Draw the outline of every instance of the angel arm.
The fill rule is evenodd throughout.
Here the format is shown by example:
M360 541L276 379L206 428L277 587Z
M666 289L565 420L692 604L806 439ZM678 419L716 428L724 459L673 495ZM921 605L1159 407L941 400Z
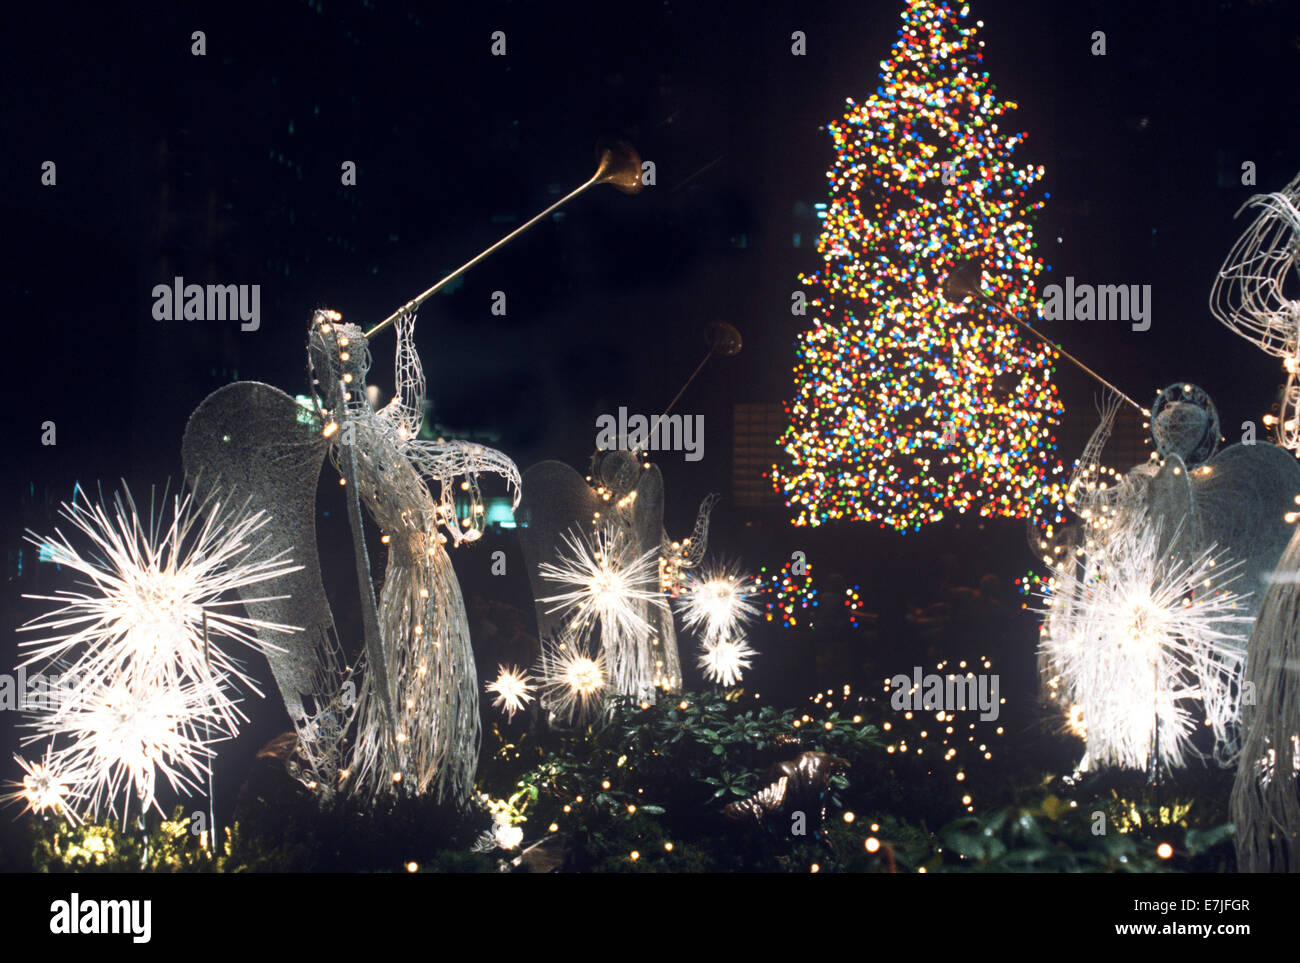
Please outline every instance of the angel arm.
M680 543L672 542L665 531L662 536L662 546L664 554L674 556L677 568L686 569L695 567L703 557L706 551L708 531L711 511L722 496L710 493L701 503L691 536Z
M420 360L414 345L413 335L415 322L415 314L404 314L396 320L395 395L379 413L380 417L390 420L396 427L403 441L417 438L423 421L426 384Z
M481 536L485 522L485 514L478 479L479 473L488 472L502 476L512 497L512 508L518 508L521 495L521 481L517 465L500 451L472 442L460 441L428 442L415 440L404 447L404 453L419 475L428 483L438 505L438 519L456 544L462 541L474 541ZM458 477L463 479L459 487L469 494L470 505L469 514L464 520L457 521L453 481Z

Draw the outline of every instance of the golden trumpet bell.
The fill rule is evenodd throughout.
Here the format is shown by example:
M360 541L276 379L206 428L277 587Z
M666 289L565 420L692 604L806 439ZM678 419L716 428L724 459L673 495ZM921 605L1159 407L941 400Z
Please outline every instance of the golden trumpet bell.
M950 302L959 303L972 296L979 297L983 293L981 288L982 272L980 263L972 258L955 263L946 280L944 286L944 296Z
M643 189L642 174L642 162L639 154L632 146L623 141L612 141L598 144L598 166L593 178L595 183L611 185L621 192L628 194L637 194Z

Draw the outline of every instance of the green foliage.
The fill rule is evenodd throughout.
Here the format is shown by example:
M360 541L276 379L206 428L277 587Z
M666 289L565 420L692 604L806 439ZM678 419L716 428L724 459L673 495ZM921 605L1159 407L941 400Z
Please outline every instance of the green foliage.
M763 771L774 762L808 750L826 751L858 764L881 746L876 728L828 714L814 725L803 723L793 710L745 706L738 693L690 693L646 707L626 699L582 732L560 734L537 763L516 781L531 803L530 835L555 824L569 846L568 868L586 870L663 871L780 869L760 844L752 828L724 819L724 806L757 791ZM837 777L827 803L837 808L850 781ZM799 736L799 744L778 743Z
M496 870L494 861L474 853L471 858L455 852L469 849L479 834L491 824L486 811L476 804L463 812L428 797L382 797L371 806L361 807L354 800L338 797L322 802L285 779L272 791L262 794L240 817L232 837L232 857L242 870L281 872L397 872L412 862L429 872L445 865L449 871Z
M464 812L426 798L387 798L365 809L340 798L322 802L279 773L248 794L215 855L194 832L179 806L171 820L150 813L144 828L112 822L75 826L58 819L25 818L30 864L13 868L81 872L405 872L498 872L503 854L475 853L470 847L492 823L523 826L524 845L545 843L521 868L597 872L989 872L1089 872L1232 871L1232 827L1224 821L1230 772L1181 773L1153 789L1141 774L1108 772L1047 792L1041 771L1001 787L1005 806L952 819L966 807L950 795L968 785L926 773L916 761L888 752L879 730L864 715L848 719L820 704L803 711L755 705L735 691L684 694L648 707L626 699L584 730L505 738L496 726L480 770L481 797ZM823 801L828 815L817 839L817 813L807 813L808 835L796 836L775 823L768 834L752 823L727 820L724 807L761 789L766 768L811 749L848 759L848 775L834 779ZM1157 853L1161 843L1171 846L1167 859Z
M483 854L467 852L476 837L490 823L485 811L476 806L464 814L426 798L384 799L365 809L340 798L322 804L287 781L280 791L261 796L234 826L225 829L220 853L213 855L203 839L191 832L190 821L178 805L173 820L164 820L151 813L144 828L111 820L74 826L61 819L33 820L32 869L43 872L248 872L400 872L413 862L423 871L468 872L497 871L496 861Z
M1186 816L1193 808L1192 802L1174 802L1162 807L1134 804L1116 797L1084 806L1049 795L1032 807L1014 806L949 822L939 833L945 848L926 864L929 871L1054 872L1163 872L1191 869L1196 859L1230 857L1232 826L1223 824L1204 828L1189 827ZM1170 845L1169 856L1163 859L1158 848L1162 843Z
M212 853L209 834L197 834L191 831L190 819L178 805L171 820L148 819L144 829L114 820L73 825L61 818L33 822L36 828L31 867L40 872L220 872L230 870L231 831L227 830L219 853Z

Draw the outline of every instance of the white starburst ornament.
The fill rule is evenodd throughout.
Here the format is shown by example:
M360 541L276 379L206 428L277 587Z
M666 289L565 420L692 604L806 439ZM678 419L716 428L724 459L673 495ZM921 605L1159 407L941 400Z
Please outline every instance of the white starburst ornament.
M1077 561L1061 566L1046 611L1040 651L1051 667L1064 702L1077 707L1088 747L1082 769L1097 763L1133 768L1147 768L1153 748L1162 765L1181 768L1196 753L1191 737L1204 721L1213 731L1219 758L1232 757L1239 711L1239 686L1250 619L1237 611L1243 597L1230 589L1236 567L1210 549L1189 560L1159 555L1159 526L1140 514L1116 524L1110 536Z
M568 722L586 720L602 702L608 682L604 655L598 651L589 653L573 633L544 643L539 670L544 705L558 718Z
M59 607L23 625L20 631L44 634L19 644L31 653L22 665L44 663L80 680L80 686L64 697L72 698L118 679L143 685L173 687L186 682L196 687L223 729L233 737L241 717L232 695L236 683L262 695L255 682L220 644L227 641L260 651L255 633L264 629L294 632L293 628L233 614L234 591L298 570L287 557L287 549L265 561L246 564L239 559L258 542L258 531L269 519L262 513L246 514L214 504L197 505L189 494L172 496L169 525L151 509L148 518L142 518L128 489L114 499L111 510L92 502L79 489L71 504L64 503L61 513L87 541L85 549L77 547L59 529L53 538L27 537L48 560L83 577L82 590L24 597L57 603Z
M513 667L509 668L499 664L499 673L496 680L486 685L486 690L496 696L493 703L494 707L504 711L508 720L512 718L515 712L522 711L533 698L534 685L530 676Z
M13 758L24 773L22 781L9 783L13 790L0 796L1 803L23 802L26 811L41 815L49 811L65 818L75 826L80 820L76 813L67 803L71 791L68 784L71 780L65 775L54 770L48 751L42 762L30 763L15 753Z
M212 496L197 506L191 496L173 495L169 522L151 508L145 519L126 488L113 501L111 509L91 503L81 489L61 513L87 542L82 548L58 530L53 538L28 537L44 557L82 576L80 588L31 598L59 605L21 628L42 636L20 644L32 652L23 665L39 664L42 676L61 678L56 700L44 700L25 725L36 732L23 742L48 741L40 776L28 773L38 786L49 772L61 774L57 784L66 788L67 805L97 815L103 809L125 816L133 798L143 808L154 804L159 775L176 791L190 793L207 774L213 744L234 736L244 715L237 706L240 686L261 695L251 677L220 643L233 642L261 652L254 633L264 629L292 633L295 628L233 614L228 593L298 570L282 552L257 563L242 560L259 544L257 531L268 521L265 514L226 510Z
M730 638L704 643L699 660L699 665L708 680L728 687L733 686L741 680L743 670L751 667L753 657L757 654L743 637Z
M760 608L750 600L757 595L757 586L752 578L739 575L727 568L713 568L698 576L688 574L684 581L684 589L677 599L677 608L686 627L700 632L702 640L706 643L730 637L743 624L758 614Z
M54 770L78 774L72 792L80 809L95 818L105 809L117 815L119 799L123 800L120 815L125 819L134 800L142 810L157 805L156 794L160 776L173 791L187 795L201 790L216 743L230 737L218 727L221 721L200 687L184 683L174 686L153 686L131 681L117 681L83 693L77 699L30 723L39 734L29 740L50 739L49 757Z
M541 602L556 603L549 611L570 615L570 627L577 632L584 632L599 624L606 646L609 638L626 638L649 632L649 625L638 611L638 602L662 603L657 586L658 561L656 550L638 555L632 542L619 528L607 523L597 528L590 537L566 532L562 539L565 549L554 563L543 563L538 567L542 578L559 584L565 591L542 598Z

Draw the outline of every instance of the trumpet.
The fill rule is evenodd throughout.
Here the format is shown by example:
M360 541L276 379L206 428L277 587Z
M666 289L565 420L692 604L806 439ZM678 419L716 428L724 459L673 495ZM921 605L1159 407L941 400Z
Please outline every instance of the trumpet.
M417 309L425 300L479 262L524 232L539 221L579 196L595 185L608 184L623 193L638 194L643 187L641 157L635 149L623 141L616 141L599 147L598 165L596 171L589 179L443 278L415 298L405 303L383 320L365 332L367 340L386 329L400 317Z
M1020 326L1058 353L1063 358L1113 392L1145 417L1151 416L1149 411L1066 350L1010 311L985 291L982 286L982 266L978 260L969 258L956 263L945 281L943 291L945 299L954 304L960 304L972 297Z

